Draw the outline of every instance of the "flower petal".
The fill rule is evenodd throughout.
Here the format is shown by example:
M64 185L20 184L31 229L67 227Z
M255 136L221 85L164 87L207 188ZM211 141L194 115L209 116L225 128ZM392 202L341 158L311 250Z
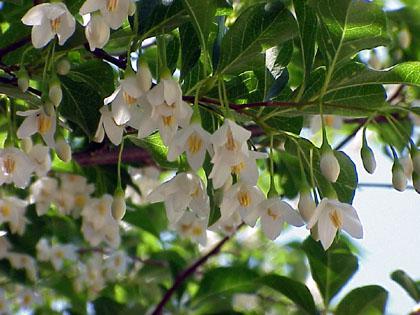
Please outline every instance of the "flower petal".
M33 45L36 49L41 48L45 46L54 38L54 34L49 23L49 21L46 21L42 23L43 24L33 26L31 35Z
M327 250L331 245L335 237L337 230L337 229L332 223L329 217L329 211L323 211L319 218L318 223L318 227L319 237L322 245L325 250Z
M41 25L43 21L46 17L46 11L51 4L49 3L44 3L35 6L28 10L21 20L23 24L28 25Z

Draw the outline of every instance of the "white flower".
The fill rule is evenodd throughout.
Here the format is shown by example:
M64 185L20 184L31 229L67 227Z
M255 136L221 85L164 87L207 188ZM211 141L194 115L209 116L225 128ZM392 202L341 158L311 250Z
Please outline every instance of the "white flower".
M105 133L106 133L111 142L115 145L119 145L121 143L124 130L124 127L117 125L113 118L112 113L107 106L103 106L100 110L101 115L98 126L97 130L94 137L94 141L98 142L102 142L104 138Z
M26 154L18 149L13 147L7 147L4 149L0 149L0 186L4 183L14 183L17 187L21 188L25 188L28 184L31 175L35 168L34 164Z
M26 225L28 221L25 217L26 206L26 202L22 200L12 196L10 197L6 197L0 200L0 223L8 222L10 227L11 233L16 234L16 233L22 235L25 229Z
M128 172L132 179L133 183L137 185L142 195L142 196L146 196L150 194L154 189L160 185L159 177L160 175L160 170L154 166L150 166L142 168L135 168L129 165Z
M91 51L93 51L97 48L102 48L108 43L110 36L110 27L106 23L102 15L97 13L92 14L83 16L84 20L89 16L87 24L85 28L85 36L88 41L89 45Z
M192 212L185 212L182 216L178 221L175 226L176 231L177 231L184 237L190 238L198 242L200 245L205 246L207 242L207 235L206 230L208 222L208 218L201 218Z
M323 175L329 181L335 183L338 178L340 171L340 166L338 161L334 154L334 153L331 149L323 152L320 159L320 168Z
M108 218L112 216L111 207L113 199L111 195L106 194L99 198L92 198L88 203L83 209L81 214L84 220L92 224L94 229L98 230L102 228L106 222Z
M201 167L204 161L205 157L206 150L210 150L210 134L202 128L200 124L194 123L187 127L177 132L169 146L168 153L168 161L175 161L185 150L187 157L187 159L192 169L196 171Z
M26 274L29 279L33 281L37 281L37 267L36 262L34 258L26 254L23 254L10 252L7 257L12 267L16 269L25 269Z
M238 182L228 189L224 194L222 202L220 208L222 218L226 218L231 216L235 212L239 212L242 219L245 223L252 227L254 226L260 214L258 208L259 210L259 205L265 198L263 194L259 188L255 186L252 186L244 182Z
M214 232L219 231L226 235L232 235L237 229L241 223L242 221L241 217L238 211L233 213L228 217L220 217L219 220L209 227L209 230L216 231Z
M251 132L241 127L231 120L225 119L224 124L211 136L211 140L214 150L214 155L212 159L213 167L212 171L208 178L213 178L213 184L214 188L220 188L226 182L233 167L239 165L249 154L247 142L251 135Z
M118 276L122 276L126 274L129 258L125 252L120 250L116 251L109 256L106 260L104 265L105 269L105 274L108 279L112 280L116 278Z
M45 3L34 6L23 16L22 23L33 26L32 31L32 43L35 48L41 48L48 44L48 43L56 34L59 40L59 44L63 45L66 41L75 31L75 20L64 3L58 2L60 3Z
M119 226L117 221L110 216L107 216L106 220L103 225L100 229L95 229L92 223L87 221L88 220L83 220L82 227L82 232L85 239L93 246L98 246L102 242L106 242L110 247L116 248L120 245L120 241Z
M222 154L218 160L213 159L215 164L209 176L213 181L213 187L217 189L224 185L228 181L230 177L231 173L236 175L240 180L249 184L250 185L256 185L259 177L259 173L257 165L255 160L260 159L267 158L267 153L259 152L248 150L245 154L241 152L237 152L236 164L230 166L222 157Z
M289 204L281 200L277 197L273 197L275 198L270 198L260 203L259 208L261 219L261 223L264 234L270 239L273 240L279 236L282 230L285 221L286 222L295 226L300 226L304 225L304 223L298 212L293 209Z
M334 129L339 130L343 124L343 118L339 116L333 115L323 115L324 119L325 126L330 127ZM319 115L313 115L310 121L310 129L313 134L317 133L322 127L322 123L321 116Z
M32 161L35 167L35 171L36 173L39 177L44 176L48 173L47 172L51 169L51 158L49 152L49 147L41 145L42 144L35 144L29 152L28 155Z
M132 0L86 0L80 9L79 14L84 15L97 11L99 11L105 21L107 25L113 29L118 29L123 23L128 16L134 14L133 9L131 4Z
M363 229L359 218L355 209L350 205L334 199L323 198L321 202L318 205L312 217L307 225L308 230L318 223L318 228L319 238L324 249L327 250L331 245L335 237L337 230L342 229L347 232L353 237L359 239L363 237Z
M160 135L165 145L169 145L179 126L184 127L188 125L193 112L190 106L182 100L182 92L178 82L171 78L167 79L163 78L147 95L147 100L152 106L152 110L151 117L154 123L154 129L149 130L149 134L143 132L140 136L147 136L157 128L159 129Z
M108 97L104 99L104 105L107 105L111 103L112 109L112 115L116 124L118 125L122 125L129 122L132 116L134 116L137 114L138 110L136 106L139 104L140 98L147 91L143 91L138 83L137 75L132 74L128 74L126 78L120 81L120 86Z
M64 262L64 260L68 260L73 262L77 260L76 248L74 245L70 244L64 245L56 244L52 246L51 251L50 260L55 270L58 271L62 269Z
M46 262L50 260L51 256L51 247L47 239L43 238L41 238L37 243L36 248L37 254L36 258L40 261Z
M56 115L53 109L51 115L46 114L43 108L35 110L30 110L23 112L18 111L17 114L18 115L26 117L20 126L17 131L17 136L21 139L29 137L38 132L42 137L45 143L51 148L55 148L54 134L56 130Z
M120 190L122 191L118 191L114 194L112 203L111 207L112 211L112 215L115 220L120 221L124 216L126 211L126 207L125 196L124 191Z
M29 309L33 307L33 306L41 303L41 299L39 295L36 292L29 289L24 289L19 295L19 305L24 309Z
M314 201L310 192L311 191L301 191L300 194L298 205L298 209L301 216L305 222L309 222L316 208L316 205Z
M210 211L209 199L202 181L197 175L190 173L178 173L175 177L159 186L148 195L147 198L149 202L164 202L168 219L171 225L174 225L183 215L187 208L191 209L195 214L201 218L208 218Z

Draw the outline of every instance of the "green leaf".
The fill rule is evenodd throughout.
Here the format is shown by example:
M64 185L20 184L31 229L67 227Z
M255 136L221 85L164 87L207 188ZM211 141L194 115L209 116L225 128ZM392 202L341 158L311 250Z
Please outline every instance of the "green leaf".
M125 305L117 302L114 300L107 297L100 296L92 302L95 310L95 314L112 315L119 314L122 309L123 309Z
M379 46L389 44L389 37L387 31L387 22L385 13L380 6L372 2L348 0L310 0L310 4L314 7L318 16L320 27L318 34L318 42L320 49L332 67L346 61L355 54L364 49L370 49Z
M293 0L293 4L295 9L297 21L299 32L299 41L302 58L303 72L303 83L306 87L306 83L309 78L311 72L315 54L315 47L317 28L317 19L315 13L311 7L307 5L307 0Z
M181 42L181 70L180 68L181 73L180 77L183 78L187 75L196 64L200 57L201 51L198 38L191 23L186 23L179 27L180 38Z
M367 85L388 84L402 84L420 86L420 62L407 62L398 64L387 70L382 70L380 71L371 69L363 64L355 62L349 62L334 72L331 82L328 88L328 92L332 92L341 89Z
M168 148L164 145L158 133L155 133L143 139L139 139L135 136L128 136L128 138L133 144L137 146L145 149L150 152L155 162L156 162L161 166L165 168L172 169L177 169L180 163L176 162L169 162L167 159Z
M284 69L289 63L292 57L293 53L293 41L291 40L286 42L280 46L276 46L266 50L266 66L274 78L276 79L283 73Z
M303 284L290 278L274 274L270 274L262 277L257 280L257 282L265 285L279 292L287 297L308 314L313 314L315 315L319 313L315 306L314 300L308 288Z
M128 209L124 217L124 221L131 224L152 234L158 238L160 238L160 233L167 228L167 220L165 211L164 207L162 203L157 203L144 206L141 206L129 204Z
M103 99L111 94L114 89L114 74L111 66L104 62L95 60L84 63L70 71L68 75L60 77L63 93L63 100L58 108L62 116L79 126L85 134L92 138L96 130L100 115L99 110L103 105Z
M368 286L360 287L353 290L345 296L339 304L336 310L335 315L380 315L385 313L386 304L388 297L388 293L385 289L380 286L374 285L370 285Z
M217 296L228 296L240 292L255 292L256 284L255 280L258 276L256 272L250 269L243 267L220 267L209 270L205 273L200 283L200 286L198 291L194 298L194 304L198 304L203 302L207 299Z
M139 34L146 38L160 34L166 33L185 23L188 19L186 10L183 8L181 0L174 0L170 2L158 0L140 0L137 5L139 24Z
M290 12L280 5L272 5L269 10L265 10L264 4L259 4L247 8L238 18L223 38L221 46L221 53L218 68L218 73L229 74L233 74L253 69L254 59L268 48L278 45L294 37L297 33L296 22Z
M409 275L402 270L395 270L391 275L391 279L398 283L409 295L416 303L420 302L420 285L413 280Z
M309 237L303 242L302 247L308 258L312 276L317 285L324 300L328 303L342 288L350 279L358 269L358 258L352 254L348 246L342 241L334 242L332 246L326 251L324 250L319 242L314 241L312 237Z

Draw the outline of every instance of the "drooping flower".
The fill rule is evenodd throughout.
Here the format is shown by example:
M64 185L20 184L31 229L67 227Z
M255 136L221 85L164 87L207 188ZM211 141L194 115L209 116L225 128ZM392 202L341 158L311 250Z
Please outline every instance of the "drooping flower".
M36 263L36 260L32 257L26 254L23 254L11 252L6 256L9 261L12 267L16 269L24 269L28 278L32 281L36 281L38 277L38 271Z
M128 265L130 259L124 251L120 250L112 253L105 261L104 267L105 271L105 275L107 279L113 280L117 278L119 276L123 276L126 274Z
M207 242L207 234L206 230L208 222L208 218L202 218L198 217L195 213L191 212L185 212L175 225L175 229L179 232L181 236L192 239L198 242L200 245L205 246Z
M231 236L237 229L240 225L242 221L241 217L238 211L233 213L228 217L220 217L219 220L209 227L209 230L216 232L221 232L226 235Z
M90 50L93 51L97 48L102 48L108 43L110 36L110 28L106 22L101 14L97 13L95 13L88 15L82 15L85 22L85 36L88 41Z
M35 168L34 164L26 154L18 149L13 147L7 147L4 149L0 149L0 185L4 184L13 183L20 188L24 188L28 185L30 177Z
M46 262L50 260L51 256L51 247L47 239L43 238L41 238L37 243L36 248L37 254L36 256L39 261L41 261Z
M337 230L341 229L345 231L355 238L359 239L363 237L363 229L359 218L355 209L350 205L339 201L335 199L323 198L317 207L307 225L308 230L318 223L318 230L319 238L324 249L327 250L331 245L335 237Z
M41 177L46 175L47 173L51 168L51 158L49 152L49 147L45 146L41 144L35 144L31 149L28 154L29 157L33 163L35 167L35 171L37 175L37 176Z
M282 230L285 221L286 222L295 226L300 226L304 225L304 222L297 211L294 210L289 204L277 197L273 197L275 198L270 198L260 203L259 208L261 219L261 223L264 234L270 239L273 240L279 236Z
M210 134L202 128L200 124L194 123L187 127L177 132L169 146L168 153L168 161L175 161L185 150L187 157L187 159L192 169L196 171L201 167L204 161L205 157L206 150L210 150Z
M61 2L55 3L45 3L34 6L23 16L22 21L25 25L33 26L32 31L32 43L35 48L41 48L46 45L57 35L59 45L63 45L67 40L75 31L75 19L68 10L65 4Z
M26 225L29 221L25 216L26 208L27 204L26 201L19 199L13 196L8 197L4 197L3 199L0 199L0 224L6 221L9 225L10 231L12 234L16 234L23 235L24 231L25 231Z
M17 131L17 136L21 139L29 137L38 132L42 137L45 143L51 148L55 148L54 134L56 130L56 115L53 109L51 115L49 115L45 112L43 108L34 110L30 110L23 112L18 111L17 114L21 116L26 117L20 126Z
M238 182L228 189L224 194L222 202L220 207L221 215L224 218L230 217L234 212L239 212L242 219L245 223L252 227L254 226L260 214L259 211L259 204L265 199L264 195L261 191L257 186L252 186L244 182Z
M107 106L103 106L100 110L101 115L98 126L97 130L94 137L94 141L98 142L102 142L104 138L105 133L114 145L118 145L121 143L124 130L124 126L117 125L113 118L112 113Z
M50 260L55 270L58 271L62 269L65 260L67 260L73 262L77 260L76 247L72 244L60 245L62 244L54 244L51 248Z

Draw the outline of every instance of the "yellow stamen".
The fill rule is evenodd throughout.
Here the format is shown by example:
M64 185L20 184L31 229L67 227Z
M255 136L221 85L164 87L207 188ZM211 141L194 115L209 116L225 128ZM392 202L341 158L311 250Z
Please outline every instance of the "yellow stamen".
M25 294L23 298L23 304L26 305L30 305L32 301L32 297L28 294Z
M54 33L58 33L57 32L61 24L61 22L60 17L57 18L50 21L51 28Z
M16 166L16 162L12 157L8 156L3 160L3 166L6 174L12 174L15 170Z
M248 207L251 203L251 197L249 193L250 192L245 191L245 192L242 191L238 193L237 196L238 201L242 207Z
M118 4L118 0L108 0L107 5L107 10L110 12L112 12L117 8Z
M203 142L200 136L194 132L189 137L187 141L188 143L188 149L191 154L195 154L200 151L200 150L202 146Z
M137 101L137 99L133 97L126 92L124 90L123 95L123 99L126 104L130 106L131 105L135 104Z
M241 171L245 168L245 164L244 162L240 162L239 164L232 166L231 171L234 174L239 175Z
M194 226L192 229L192 235L195 236L199 236L201 235L203 230L202 229L200 226Z
M200 187L197 185L195 189L190 195L190 196L194 198L197 197L198 197L198 196L200 192Z
M274 221L279 217L279 214L274 213L271 208L268 208L267 211L267 215L272 218L273 222Z
M114 263L115 267L117 267L121 266L122 262L122 260L120 256L116 256L114 259Z
M223 227L226 232L228 233L232 233L234 231L234 227L231 225L226 225Z
M64 258L64 254L62 250L59 250L55 252L55 257L58 259L62 259Z
M98 207L98 210L101 216L102 214L102 216L106 215L108 209L107 208L105 204L101 202Z
M86 203L86 196L82 194L77 194L75 197L75 205L79 208L83 208Z
M184 233L189 232L187 231L191 228L191 224L181 224L181 228L180 226L182 233Z
M333 115L325 115L324 117L324 121L326 126L333 126L334 124L334 120L335 120Z
M232 151L236 150L237 146L237 145L233 137L232 131L229 129L227 133L227 141L225 145L226 149L230 151Z
M42 114L38 116L38 132L42 135L46 133L50 130L52 125L52 118L46 115Z
M172 125L174 121L174 117L172 115L170 116L163 116L162 119L165 126L170 126Z
M9 217L11 213L11 210L9 206L5 205L1 207L0 208L0 212L3 217Z
M337 229L341 228L341 227L343 223L342 218L339 212L335 209L333 211L329 213L329 217L332 223Z

